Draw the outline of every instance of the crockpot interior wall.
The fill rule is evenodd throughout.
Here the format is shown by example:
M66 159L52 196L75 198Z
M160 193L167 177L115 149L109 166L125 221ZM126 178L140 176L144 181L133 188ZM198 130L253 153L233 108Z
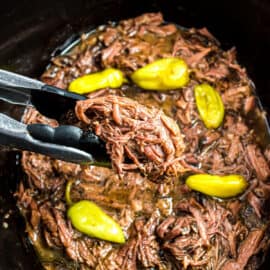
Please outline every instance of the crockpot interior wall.
M238 52L238 58L241 64L247 68L249 74L256 84L258 92L265 106L270 108L270 86L269 65L270 55L269 51L270 45L270 2L266 0L226 0L222 1L168 0L135 0L93 0L49 0L45 1L29 0L10 0L0 4L0 67L8 69L31 76L38 77L44 69L54 49L72 35L110 20L117 20L138 15L144 12L157 11L162 11L166 20L175 22L188 27L201 27L206 26L221 42L226 49L236 45ZM14 198L12 194L16 188L18 177L21 177L19 168L16 164L16 153L8 153L2 151L0 159L0 175L1 179L0 198L0 270L5 269L41 269L37 259L30 245L24 239L24 232L23 221L16 210ZM8 209L15 211L9 218L5 219ZM0 104L0 110L4 108ZM4 228L8 224L9 228ZM266 264L263 269L267 269Z

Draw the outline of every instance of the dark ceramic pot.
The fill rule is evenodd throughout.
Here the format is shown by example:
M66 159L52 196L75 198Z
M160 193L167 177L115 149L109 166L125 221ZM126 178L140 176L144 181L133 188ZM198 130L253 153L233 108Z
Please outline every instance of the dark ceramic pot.
M238 61L247 68L248 73L256 85L258 94L266 110L270 112L270 78L269 74L270 48L270 0L221 0L217 1L173 0L138 0L134 1L120 0L49 0L45 1L31 0L10 0L1 2L0 15L0 68L5 68L34 77L39 77L48 63L51 53L69 37L80 32L111 20L115 21L152 11L161 11L167 21L174 22L187 27L201 27L206 26L223 44L224 50L236 45L238 52ZM17 210L13 194L17 187L18 181L21 176L20 167L17 162L19 157L18 153L1 151L0 162L0 258L0 270L15 270L19 269L28 270L42 269L37 257L24 232L24 223ZM261 269L269 269L266 261L270 262L270 253ZM5 109L1 103L1 111Z

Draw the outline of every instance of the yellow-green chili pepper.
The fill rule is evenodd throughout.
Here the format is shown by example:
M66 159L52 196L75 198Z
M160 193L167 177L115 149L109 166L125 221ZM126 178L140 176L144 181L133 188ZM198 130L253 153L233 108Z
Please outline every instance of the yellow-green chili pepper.
M71 188L74 181L70 179L66 186L65 196L67 204L70 205L67 214L68 218L70 219L73 226L79 231L89 236L108 241L123 244L121 243L125 243L125 238L121 227L109 216L98 206L94 203L88 200L84 200L74 203L72 201L70 195Z
M189 76L188 67L184 60L177 58L166 58L157 60L135 71L131 76L132 81L140 87L144 89L153 90L170 90L179 88L185 86L189 81Z
M223 120L224 116L224 106L221 97L217 91L209 85L207 84L200 84L202 85L198 85L194 88L195 94L195 98L197 107L201 118L207 128L218 128L221 124Z
M78 78L71 82L68 89L69 91L74 92L80 94L84 94L95 91L100 89L109 87L112 88L117 88L121 86L126 80L123 73L119 70L113 68L109 68L99 72L83 76Z
M187 178L186 183L187 186L192 189L211 196L222 198L229 198L241 194L247 188L248 184L244 177L240 175L231 175L223 176L204 174L195 174L197 175L192 175Z
M125 238L122 229L119 224L118 224L99 207L95 203L85 200L83 200L73 204L68 210L67 214L73 226L79 231L93 237L117 243L125 243Z

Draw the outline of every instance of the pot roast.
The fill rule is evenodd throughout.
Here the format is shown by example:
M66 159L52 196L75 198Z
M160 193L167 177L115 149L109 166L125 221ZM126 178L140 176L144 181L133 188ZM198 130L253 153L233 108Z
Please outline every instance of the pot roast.
M116 89L106 88L89 94L87 100L78 102L73 111L66 112L59 124L55 119L48 119L31 107L24 116L25 123L45 123L54 126L61 124L71 124L86 129L91 129L105 142L112 161L112 169L92 166L72 164L29 152L23 152L22 163L26 176L20 183L17 193L18 205L27 222L27 231L45 269L88 269L105 270L128 269L206 269L225 270L258 269L269 246L269 198L270 194L269 175L270 149L262 127L264 115L257 106L254 86L243 68L236 62L236 50L223 51L218 41L205 29L184 29L164 21L160 13L148 13L135 18L101 26L88 34L82 35L80 43L66 54L54 57L49 67L41 77L45 83L66 89L73 80L85 74L101 71L109 67L120 69L127 76L149 63L161 58L178 57L186 62L190 71L190 82L182 88L169 91L146 91L130 82ZM83 200L93 201L118 223L123 230L126 240L125 244L117 244L90 237L76 230L67 217L67 205L65 199L66 184L71 181L70 197L74 203ZM203 173L219 175L238 174L244 176L249 185L242 195L224 200L217 199L189 189L185 184L186 177L197 173ZM222 125L216 129L207 129L199 116L194 95L194 87L202 83L209 83L218 90L226 109Z

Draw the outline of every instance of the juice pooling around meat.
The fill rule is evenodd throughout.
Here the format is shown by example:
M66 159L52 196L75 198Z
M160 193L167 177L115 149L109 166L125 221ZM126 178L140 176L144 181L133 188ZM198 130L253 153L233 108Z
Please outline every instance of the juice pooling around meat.
M28 179L21 182L17 195L19 208L27 221L28 235L38 252L45 269L94 269L98 270L175 269L254 269L258 269L269 244L269 212L265 206L269 199L270 151L268 140L261 141L261 134L253 123L262 123L263 115L256 105L252 84L243 68L235 60L235 50L222 51L214 37L204 28L180 30L176 25L165 23L160 13L151 13L98 28L87 36L82 36L81 42L69 52L53 59L51 65L42 76L43 82L67 89L74 80L84 75L99 72L112 67L121 71L128 81L117 89L104 88L88 95L89 99L79 103L63 117L61 123L46 118L33 109L29 110L24 120L28 123L48 123L53 126L61 124L72 124L85 129L91 129L106 142L107 150L111 157L113 169L75 165L29 152L23 152L22 165ZM126 239L125 243L119 244L89 236L73 227L67 215L68 206L65 200L65 189L72 178L72 184L69 190L69 199L74 203L85 200L93 202L118 224ZM158 89L145 90L129 78L137 71L158 60L171 57L181 59L187 64L189 80L175 89L162 91ZM247 184L240 195L222 201L187 187L185 181L188 176L203 174L223 176L238 175L244 178ZM224 116L216 127L206 127L196 104L194 89L200 84L206 84L216 90L224 106ZM160 171L167 172L161 177Z

